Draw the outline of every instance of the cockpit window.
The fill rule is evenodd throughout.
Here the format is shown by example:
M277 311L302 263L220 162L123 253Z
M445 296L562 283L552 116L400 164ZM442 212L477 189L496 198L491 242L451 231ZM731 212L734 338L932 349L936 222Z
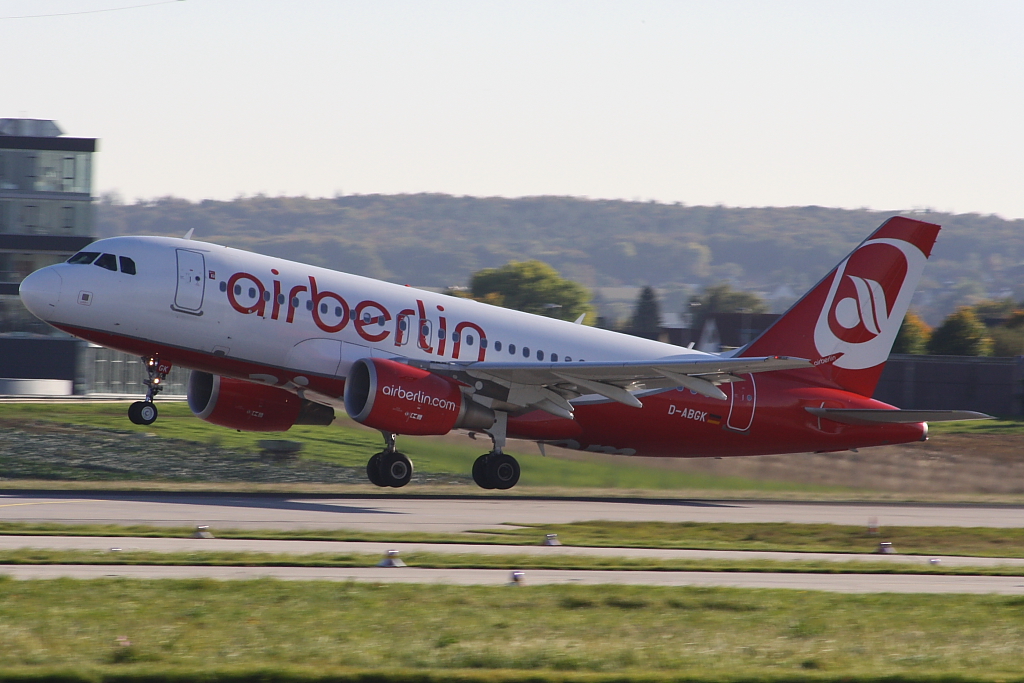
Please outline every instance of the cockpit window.
M113 271L117 272L117 260L115 256L116 255L103 253L94 263L94 265Z
M134 275L136 274L136 266L134 260L128 257L121 256L119 257L120 265L120 271L125 274Z
M100 254L97 252L79 252L68 259L67 263L72 264L89 264Z

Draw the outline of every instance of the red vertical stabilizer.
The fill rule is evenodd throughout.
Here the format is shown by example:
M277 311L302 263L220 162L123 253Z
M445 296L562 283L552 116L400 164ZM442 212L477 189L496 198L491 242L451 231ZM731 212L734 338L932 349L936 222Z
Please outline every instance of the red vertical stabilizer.
M786 355L810 359L816 364L814 369L793 371L793 375L816 385L834 386L868 397L873 393L940 229L938 225L898 216L886 221L773 325L738 354L742 356Z

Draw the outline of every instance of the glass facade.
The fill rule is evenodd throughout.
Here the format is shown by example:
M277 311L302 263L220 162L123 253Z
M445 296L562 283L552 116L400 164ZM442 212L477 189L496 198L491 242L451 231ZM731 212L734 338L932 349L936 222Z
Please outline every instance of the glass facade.
M93 233L92 206L90 201L73 201L57 199L41 199L37 198L13 199L0 198L0 234L41 235L71 235L88 236Z
M80 152L9 149L0 149L0 190L11 190L23 192L52 192L82 194L88 195L91 190L91 153ZM0 137L0 145L4 141Z
M97 141L90 139L61 137L59 127L52 121L0 119L0 334L23 333L60 334L37 320L24 309L18 296L18 285L30 272L63 261L93 240L92 158Z

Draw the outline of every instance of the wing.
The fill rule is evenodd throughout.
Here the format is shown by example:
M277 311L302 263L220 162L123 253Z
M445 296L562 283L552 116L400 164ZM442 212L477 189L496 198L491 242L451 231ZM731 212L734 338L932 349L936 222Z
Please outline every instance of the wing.
M572 418L573 406L569 401L584 395L596 395L638 408L643 405L633 392L682 387L718 400L726 400L727 396L717 385L740 380L740 374L807 368L812 364L805 359L778 357L726 358L688 354L655 360L559 363L510 363L482 362L466 364L426 362L422 366L436 373L450 376L472 387L475 400L491 408L515 412L528 408L538 408L561 417Z

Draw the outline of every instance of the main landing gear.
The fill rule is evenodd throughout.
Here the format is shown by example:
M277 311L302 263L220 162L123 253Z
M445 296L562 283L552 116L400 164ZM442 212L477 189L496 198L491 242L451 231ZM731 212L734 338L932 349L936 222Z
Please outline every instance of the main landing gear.
M506 490L512 488L518 481L520 477L520 466L514 457L503 453L503 449L506 440L507 420L507 413L498 412L496 422L487 432L492 438L493 448L491 452L477 458L473 465L472 474L474 480L480 488Z
M493 445L492 451L477 458L473 465L472 475L475 482L480 488L506 490L516 485L520 477L520 466L515 458L502 452L506 441L507 421L507 414L499 411L495 423L487 432L491 437ZM399 488L408 484L413 473L413 465L407 456L396 450L396 434L382 431L385 441L385 450L372 456L367 463L367 477L375 486Z
M395 449L396 437L394 433L382 432L385 440L385 450L372 456L367 463L367 476L370 482L377 486L399 488L408 484L413 473L413 465L409 458Z
M163 383L170 368L170 364L161 364L158 357L152 356L147 358L143 357L148 376L143 382L148 388L145 400L132 403L128 411L128 416L131 422L138 425L149 425L156 421L159 414L154 402L155 397L163 388Z

